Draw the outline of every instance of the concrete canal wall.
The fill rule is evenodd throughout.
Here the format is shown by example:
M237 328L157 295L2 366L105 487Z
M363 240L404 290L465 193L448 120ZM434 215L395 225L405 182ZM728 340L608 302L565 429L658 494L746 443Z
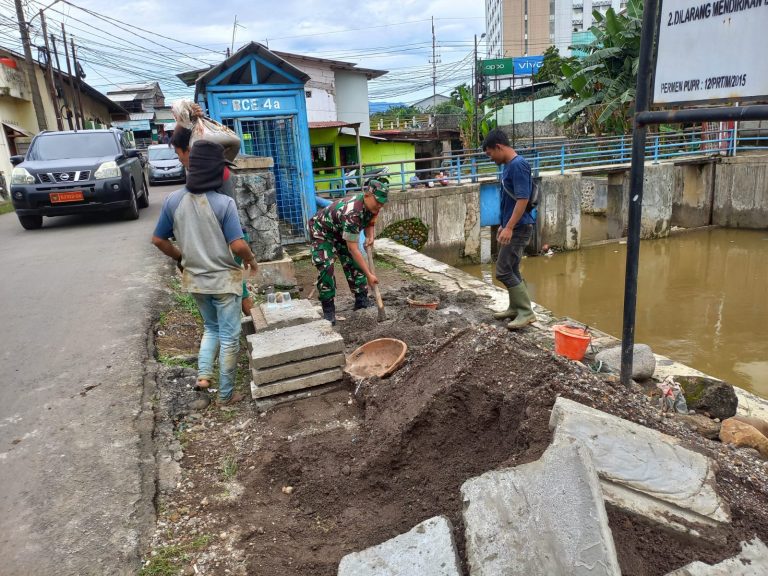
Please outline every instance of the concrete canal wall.
M390 190L388 206L381 212L376 228L378 234L390 223L400 220L417 217L429 226L429 237L423 252L442 261L454 264L465 262L479 261L480 255L480 184L468 184L459 186L409 189L404 191Z
M641 239L665 238L673 227L693 228L711 225L739 228L768 228L768 156L747 156L734 158L709 158L657 164L649 162L645 165ZM499 182L489 179L455 186L390 191L390 204L383 212L377 227L379 231L391 222L417 217L430 227L429 239L424 252L442 261L454 264L478 261L480 256L480 227L499 225ZM533 248L537 250L546 244L566 251L581 248L581 213L606 214L607 238L616 239L627 236L629 196L629 168L607 166L603 174L571 172L562 175L557 172L541 173L538 229Z

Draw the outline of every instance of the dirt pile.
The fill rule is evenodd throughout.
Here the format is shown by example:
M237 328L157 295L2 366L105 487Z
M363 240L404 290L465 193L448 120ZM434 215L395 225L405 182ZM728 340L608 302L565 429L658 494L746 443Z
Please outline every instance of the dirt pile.
M549 411L559 393L604 408L613 407L621 391L596 378L585 368L535 347L524 337L496 327L480 325L453 332L449 337L422 347L405 368L390 379L367 382L358 391L362 425L350 422L333 431L267 443L261 464L246 478L246 493L256 493L257 506L233 511L241 522L277 517L272 542L266 541L257 528L245 535L244 544L254 550L247 569L252 573L332 575L343 555L384 541L439 513L449 515L456 529L456 538L463 556L463 538L459 486L467 479L494 468L518 465L538 459L550 442ZM610 511L611 525L625 575L662 575L695 559L713 562L738 552L738 541L756 531L766 537L761 518L752 530L740 520L722 532L719 545L667 533L614 509ZM283 486L293 487L290 496L280 491Z
M378 338L394 338L402 340L414 351L435 339L446 337L454 331L489 318L489 313L472 304L478 304L478 297L472 292L461 292L457 294L448 294L433 286L427 284L411 283L405 285L396 291L392 290L387 291L382 295L388 320L381 323L377 322L377 310L373 308L358 311L346 310L340 307L339 316L345 318L337 323L337 328L344 338L347 349L352 350L368 341ZM436 310L410 307L405 300L409 297L421 300L431 301L438 300L439 304Z

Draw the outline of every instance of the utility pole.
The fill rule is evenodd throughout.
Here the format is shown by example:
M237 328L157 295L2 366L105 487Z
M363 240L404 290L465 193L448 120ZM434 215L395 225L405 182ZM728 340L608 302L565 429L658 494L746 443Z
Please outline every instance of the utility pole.
M79 121L76 108L74 108L77 104L77 96L72 78L72 71L67 44L65 28L63 23L61 24L62 34L62 38L64 46L64 51L68 75L72 87L73 97L73 110L75 117L75 130L82 129L82 125L79 124Z
M76 51L76 47L74 43L74 39L70 37L73 64L75 71L75 77L73 81L76 83L76 99L81 121L81 127L85 130L85 120L82 101L81 68L77 60Z
M432 76L433 98L433 102L432 106L434 110L436 103L436 91L437 71L436 42L436 38L434 22L434 18L433 16L431 21L432 31L432 70L433 68ZM435 120L435 127L436 133L438 130L438 124Z
M53 73L53 64L50 47L48 40L47 27L44 15L42 8L39 13L47 58L47 68L45 77L47 86L51 97L51 101L54 107L58 131L64 130L63 123L61 116L61 112L58 106L58 101Z
M32 94L32 100L37 120L39 131L47 130L47 121L40 92L35 69L35 64L32 57L29 36L24 14L21 0L15 0L16 13L24 51L26 74Z
M235 17L233 27L232 40L230 54L234 54L234 45L235 41L236 31L238 27L242 28L246 28L238 23L237 16L236 14Z
M66 94L64 87L63 76L59 59L55 36L52 33L50 37L56 63L56 67L58 72L63 103L63 108L66 108L67 112L67 120L70 130L74 129L72 122L71 110L68 105Z

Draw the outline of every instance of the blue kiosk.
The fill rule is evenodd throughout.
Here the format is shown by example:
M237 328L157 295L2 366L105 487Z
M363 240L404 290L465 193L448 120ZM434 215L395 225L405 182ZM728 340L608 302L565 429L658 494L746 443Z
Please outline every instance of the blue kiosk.
M309 76L259 44L253 41L213 68L178 75L184 82L195 87L195 100L207 111L209 116L237 132L242 140L241 154L273 158L277 202L283 244L304 242L307 237L306 222L316 211L305 89Z

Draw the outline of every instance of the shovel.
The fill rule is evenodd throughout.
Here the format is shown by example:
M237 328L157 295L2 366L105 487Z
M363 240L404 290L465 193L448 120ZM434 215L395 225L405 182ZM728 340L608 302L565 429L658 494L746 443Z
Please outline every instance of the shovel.
M377 308L378 308L378 316L377 321L382 322L386 320L386 314L384 308L383 300L382 300L378 285L373 285L373 290ZM372 274L375 274L375 270L373 258L373 250L372 247L367 249L367 256L368 266Z

